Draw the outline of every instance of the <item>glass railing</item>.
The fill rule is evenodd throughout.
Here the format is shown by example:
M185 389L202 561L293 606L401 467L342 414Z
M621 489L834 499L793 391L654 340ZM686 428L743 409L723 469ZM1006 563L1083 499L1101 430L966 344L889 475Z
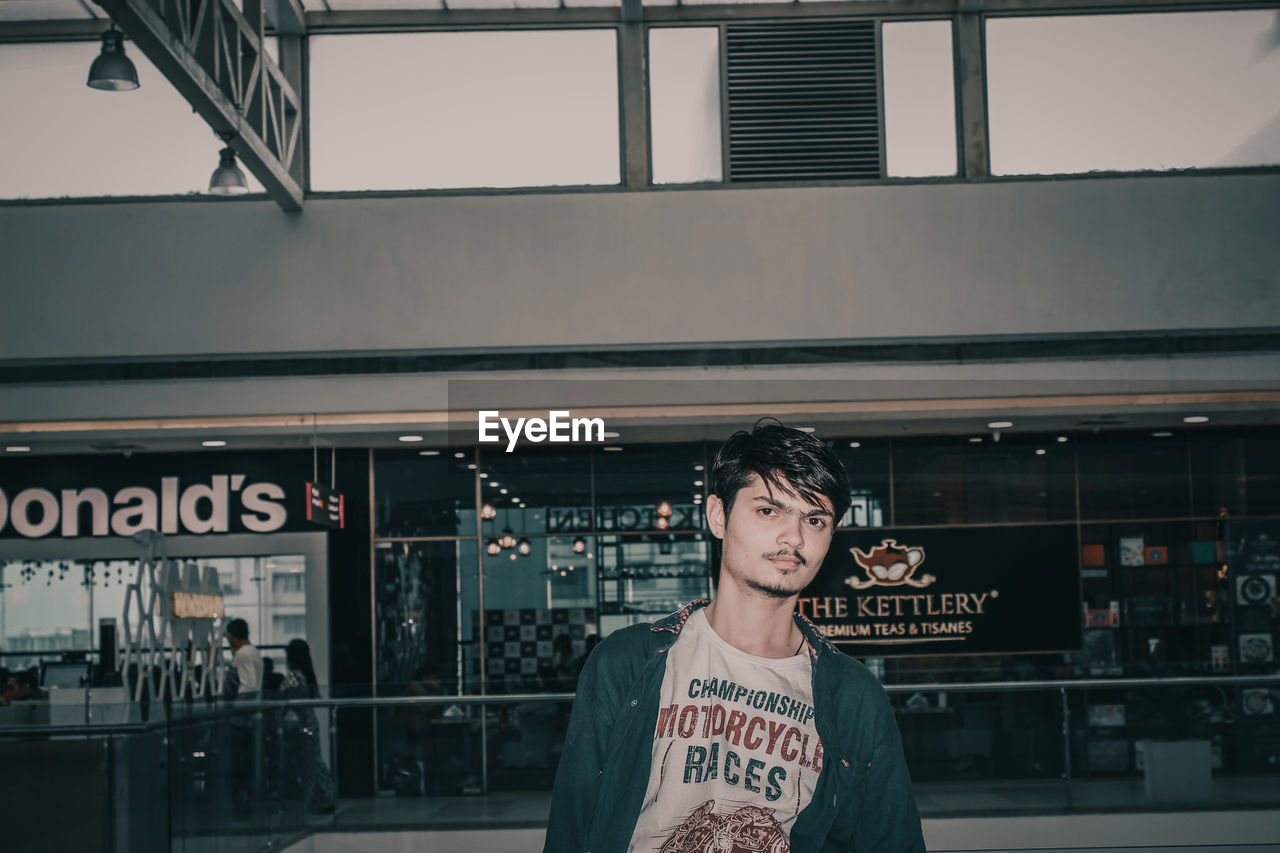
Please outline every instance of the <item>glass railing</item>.
M10 814L36 814L56 802L59 839L49 849L169 850L175 853L235 853L288 846L314 832L534 828L544 823L573 693L537 693L490 696L411 696L248 702L127 703L120 692L97 689L75 703L53 700L0 707L0 762L10 774L32 767L4 804ZM922 817L1155 810L1273 808L1280 795L1280 675L1218 677L908 684L889 686ZM20 832L50 833L50 825L15 822Z

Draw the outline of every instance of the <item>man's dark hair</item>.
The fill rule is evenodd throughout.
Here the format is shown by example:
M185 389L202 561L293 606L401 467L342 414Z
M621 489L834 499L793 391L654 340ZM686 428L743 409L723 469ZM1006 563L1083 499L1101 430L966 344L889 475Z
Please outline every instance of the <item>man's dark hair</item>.
M32 668L27 670L20 670L13 675L20 689L24 687L34 690L39 689L39 677L38 670Z
M847 474L842 463L826 445L811 434L773 422L758 421L750 432L743 430L732 435L716 454L711 473L711 490L724 503L726 517L730 512L738 492L756 476L770 488L792 493L811 504L820 505L819 495L826 497L833 507L834 523L838 523L850 506L850 488Z
M227 634L237 639L247 641L249 636L249 628L246 620L239 617L228 622L225 630Z

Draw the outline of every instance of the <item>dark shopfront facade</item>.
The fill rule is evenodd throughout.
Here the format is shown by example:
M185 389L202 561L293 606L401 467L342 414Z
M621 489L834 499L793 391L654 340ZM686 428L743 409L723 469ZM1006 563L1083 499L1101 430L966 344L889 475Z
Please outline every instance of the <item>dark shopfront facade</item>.
M943 685L954 682L1274 673L1280 527L1280 430L1204 428L1166 430L926 436L894 438L826 436L852 473L853 505L819 578L800 605L844 650L866 660L887 684L931 685L909 696L894 696L914 777L921 779L1054 777L1062 771L1061 707L1052 693L947 693ZM324 537L324 567L306 578L324 582L327 612L306 617L313 644L322 637L334 696L568 692L590 638L668 611L713 589L717 552L701 520L714 444L695 442L563 449L367 448L338 451L333 481L345 500L345 529L329 530L300 523L313 455L298 451L6 459L5 596L12 596L20 568L12 556L38 540L52 559L61 529L34 538L15 531L11 505L22 488L101 488L110 496L137 470L160 476L168 465L186 482L217 485L214 475L244 473L297 485L286 526ZM409 795L476 790L482 747L489 790L546 788L554 769L566 708L546 703L502 709L481 733L453 718L471 744L433 774L426 767L441 726L404 710L340 713L337 763L343 794L360 796L381 789ZM1274 693L1243 686L1180 691L1170 714L1166 695L1099 689L1073 697L1072 763L1098 773L1136 773L1145 737L1193 729L1213 741L1215 765L1235 772L1274 771L1280 752ZM893 590L875 584L866 563L899 548L911 582ZM117 536L66 538L63 559L96 559L84 542ZM277 534L182 530L189 539ZM321 453L320 481L330 481L329 456ZM83 507L82 528L91 530L92 510Z

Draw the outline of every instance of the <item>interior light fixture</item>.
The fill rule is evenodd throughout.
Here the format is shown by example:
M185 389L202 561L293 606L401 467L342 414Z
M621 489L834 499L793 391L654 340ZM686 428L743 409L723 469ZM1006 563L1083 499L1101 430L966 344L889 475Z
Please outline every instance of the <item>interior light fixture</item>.
M519 555L524 556L529 556L532 552L532 546L530 541L526 538L522 538L518 540L516 548Z
M671 504L668 501L664 500L657 505L656 512L661 517L669 517L673 512Z
M20 445L9 445L5 447L6 452L15 453L26 453L31 451L30 446Z
M481 512L482 519L491 520L496 517L496 509L490 504L486 503L482 505Z
M705 467L701 464L694 464L693 468L694 468L695 471L703 471Z
M423 441L423 436L419 435L401 435L397 438L401 442L410 443L414 443Z
M486 553L492 556L496 556L500 554L502 550L501 544L495 539L489 539L486 544Z
M669 518L664 516L659 516L655 522L656 527L663 530L667 529L670 524Z
M124 34L113 26L101 35L102 44L100 53L91 64L87 81L88 86L95 89L107 91L126 91L138 89L139 83L136 68L130 59L126 56L124 48Z
M466 452L459 451L454 453L454 457L460 459L466 457Z
M701 480L695 480L692 484L696 487L702 487L705 483Z
M1010 428L1014 425L1012 421L992 421L987 424L987 428L994 430Z
M967 440L971 443L982 443L984 438L980 437L971 437Z
M848 443L850 448L858 448L862 445L857 441L852 441Z
M1158 431L1152 433L1152 437L1161 438L1173 437L1173 432L1169 431Z
M1064 435L1060 435L1056 439L1058 443L1065 443L1069 441L1068 437Z
M1038 448L1034 451L1036 455L1041 456L1046 455L1046 450L1042 448Z
M216 134L223 140L226 147L221 149L219 166L215 169L210 178L209 191L212 195L227 196L234 196L247 194L249 190L245 176L236 164L235 152L229 145L230 140L234 137L234 133L225 132Z
M573 540L572 549L574 553L584 553L586 549L586 543L584 537L578 536Z
M224 440L205 440L201 442L203 447L210 448L218 448L227 446L227 442Z
M419 455L424 456L436 456L440 455L440 450L423 450L419 451Z
M798 430L804 432L808 433L812 433L816 431L816 428L808 426L803 426L801 427L797 427Z
M505 528L499 542L503 549L511 549L516 547L517 541L510 528Z
M619 452L624 449L620 446L605 446L600 449L609 452Z
M1207 423L1210 419L1206 416L1200 416L1187 416L1182 418L1183 422L1189 424L1194 424Z

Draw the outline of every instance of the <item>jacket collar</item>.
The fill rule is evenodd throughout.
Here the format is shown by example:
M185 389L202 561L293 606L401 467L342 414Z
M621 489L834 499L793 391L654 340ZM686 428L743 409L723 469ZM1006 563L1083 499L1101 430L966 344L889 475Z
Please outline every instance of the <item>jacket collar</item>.
M669 632L677 637L691 615L697 610L707 606L711 601L703 599L697 599L688 603L681 609L652 623L651 632ZM809 642L809 652L812 659L817 660L823 652L839 653L838 649L827 639L807 617L797 612L794 617L796 623Z

